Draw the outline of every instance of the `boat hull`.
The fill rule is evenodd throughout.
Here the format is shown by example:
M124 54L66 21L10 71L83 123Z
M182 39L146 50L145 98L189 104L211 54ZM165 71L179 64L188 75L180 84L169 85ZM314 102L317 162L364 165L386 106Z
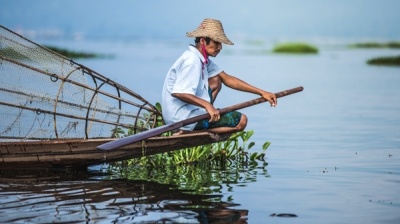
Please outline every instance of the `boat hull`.
M172 151L180 149L213 143L226 140L230 135L217 135L209 133L196 133L176 136L162 137L155 137L145 140L113 150L107 151L96 150L96 146L116 139L92 139L84 140L80 139L70 140L34 141L10 142L0 142L0 168L17 168L44 167L84 167L89 165L100 164L110 162L118 161Z

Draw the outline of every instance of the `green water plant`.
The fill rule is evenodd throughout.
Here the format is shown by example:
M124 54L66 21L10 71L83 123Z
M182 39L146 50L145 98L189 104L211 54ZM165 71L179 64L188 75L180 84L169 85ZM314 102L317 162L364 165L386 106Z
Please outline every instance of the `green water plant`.
M43 46L51 50L68 58L76 59L77 58L94 58L101 57L101 55L90 53L73 51L62 48L51 46ZM5 56L12 59L23 60L28 59L27 56L10 47L6 47L4 48L0 48L0 55Z
M350 44L349 47L352 48L389 48L396 49L400 48L400 42L363 42L365 43L360 43Z
M64 48L61 48L53 46L44 46L47 48L62 55L63 55L68 58L95 58L99 56L97 55L92 53L80 52L68 50Z
M250 131L241 131L233 134L225 141L209 144L194 147L190 147L175 151L145 156L139 158L135 158L125 161L124 164L130 166L147 166L151 167L168 166L184 165L204 162L215 163L246 162L258 160L264 160L265 153L271 142L266 142L263 144L261 152L250 152L250 150L255 144L254 142L250 142L250 138L254 133L254 131Z
M155 167L145 166L109 166L108 169L111 179L121 179L119 178L134 180L153 181L158 183L167 184L172 188L177 188L184 191L189 194L215 194L222 193L224 186L230 191L234 185L245 185L251 182L255 182L258 177L261 176L270 177L266 168L268 163L264 161L254 161L250 163L240 163L235 161L229 164L223 163L203 162L183 165ZM234 200L228 197L228 201Z
M18 60L25 60L29 58L25 55L21 53L10 47L0 47L0 55L11 59Z
M368 64L373 65L391 66L400 66L400 55L398 56L380 57L371 59L367 61Z
M249 131L241 131L234 133L225 141L193 147L190 147L170 152L144 156L140 158L134 158L123 162L123 165L134 166L148 166L152 167L165 166L172 166L197 163L206 161L214 163L215 162L228 162L232 161L243 162L258 160L264 160L265 153L271 142L265 142L262 147L262 152L254 152L250 153L249 151L255 144L255 142L249 140L254 133L253 129ZM130 128L123 128L119 127L112 131L112 136L118 138L125 137L136 133ZM161 116L157 116L158 117L153 124L155 128L165 124ZM161 105L158 101L155 105L160 114L162 110ZM148 128L148 122L145 122L143 124L139 124L140 127ZM162 136L171 136L171 132L162 133ZM149 117L148 121L150 120L151 115L143 114L144 118Z
M311 45L304 43L282 43L284 44L279 44L274 47L273 50L274 53L280 53L299 54L314 54L318 53L318 49L315 47Z
M157 102L155 106L158 111L159 112L153 113L143 113L139 119L139 116L137 120L135 123L136 128L129 128L117 127L113 129L112 130L112 134L111 134L113 138L121 138L129 136L140 132L146 130L164 125L164 123L163 119L161 115L162 107L161 109L161 104ZM171 135L171 132L167 132L160 135L163 136L167 136Z
M206 194L221 193L223 186L225 186L229 189L236 184L244 185L250 182L254 182L259 175L269 176L266 167L268 164L264 159L265 152L271 142L267 142L262 146L263 150L261 153L250 153L249 151L255 144L250 139L254 132L252 131L234 133L227 141L201 146L188 148L171 152L159 154L112 163L107 168L110 174L115 175L115 178L120 178L138 180L153 181L165 184L171 184L179 189L183 189L190 194ZM233 200L228 197L228 201Z

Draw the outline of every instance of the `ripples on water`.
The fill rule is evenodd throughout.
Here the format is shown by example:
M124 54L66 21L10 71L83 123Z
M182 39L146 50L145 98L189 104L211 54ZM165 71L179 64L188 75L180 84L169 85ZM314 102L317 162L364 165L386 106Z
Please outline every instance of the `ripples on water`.
M256 143L255 149L267 140L273 142L267 151L268 173L265 164L254 167L229 167L225 170L202 168L192 172L176 172L173 183L162 177L165 170L139 178L134 172L127 176L115 175L108 177L91 176L82 178L37 180L19 182L14 180L0 182L0 222L87 222L91 220L110 222L154 222L158 221L187 223L214 220L242 223L259 223L263 220L279 223L400 223L399 209L400 205L400 87L400 71L398 67L383 67L367 66L366 60L373 57L400 54L399 50L351 50L343 48L323 48L317 56L289 56L268 54L244 55L239 43L229 54L219 56L215 61L227 71L268 90L278 91L302 85L306 89L301 93L280 99L277 109L260 105L242 111L249 116L248 130L255 130L253 139ZM95 50L106 49L117 55L115 59L88 60L81 63L133 89L152 102L159 102L161 88L165 73L174 60L185 48L184 44L178 46L160 43L122 43L86 45L77 48L88 46ZM251 95L233 93L224 88L216 103L222 107L255 98ZM193 181L206 176L211 177L220 174L218 181ZM279 214L295 214L296 218L282 218Z
M174 182L176 175L169 175L167 179L162 177L166 170L148 171L146 180L134 180L135 172L131 173L127 170L105 174L106 172L98 173L99 167L95 167L95 172L77 171L70 171L56 172L45 170L40 174L36 172L17 171L2 172L0 183L0 223L51 223L55 222L68 223L98 222L113 223L131 222L138 223L146 222L179 223L247 223L248 210L235 208L239 205L231 201L223 192L228 192L236 186L242 186L255 181L259 175L268 176L265 168L266 164L259 166L253 163L252 167L241 166L220 170L210 169L201 173L201 168L193 166L185 167L183 172L178 176L185 176L186 181L175 184L169 184L164 182ZM158 183L150 179L159 179ZM126 177L120 180L121 175Z

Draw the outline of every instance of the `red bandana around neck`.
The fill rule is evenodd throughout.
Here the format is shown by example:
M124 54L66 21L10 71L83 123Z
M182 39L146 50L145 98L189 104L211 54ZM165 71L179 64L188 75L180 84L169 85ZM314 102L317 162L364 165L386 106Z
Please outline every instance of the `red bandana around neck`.
M202 53L204 58L205 58L205 62L203 63L202 64L202 79L204 79L204 65L207 64L208 64L208 56L206 52L206 50L204 44L201 44Z
M201 45L203 57L205 58L205 64L209 63L208 62L208 56L206 52L206 50L204 44Z

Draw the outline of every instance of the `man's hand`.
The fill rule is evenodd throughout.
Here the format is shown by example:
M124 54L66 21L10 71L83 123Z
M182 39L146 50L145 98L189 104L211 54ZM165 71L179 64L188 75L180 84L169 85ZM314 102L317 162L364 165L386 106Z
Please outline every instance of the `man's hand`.
M215 122L219 120L220 118L220 112L210 103L194 95L185 93L173 93L172 95L177 98L185 102L205 108L206 112L207 111L210 116L210 122Z
M220 114L219 110L217 110L212 104L208 104L210 105L205 108L208 113L209 113L210 117L209 123L210 122L217 122L220 118Z
M277 99L275 95L275 94L265 91L249 84L241 80L222 71L222 72L218 74L220 77L222 82L227 86L233 89L239 90L256 94L260 95L268 101L269 101L270 105L274 107L277 105Z
M276 107L277 103L277 99L275 95L275 94L268 92L263 92L262 97L266 99L270 103L271 107Z

